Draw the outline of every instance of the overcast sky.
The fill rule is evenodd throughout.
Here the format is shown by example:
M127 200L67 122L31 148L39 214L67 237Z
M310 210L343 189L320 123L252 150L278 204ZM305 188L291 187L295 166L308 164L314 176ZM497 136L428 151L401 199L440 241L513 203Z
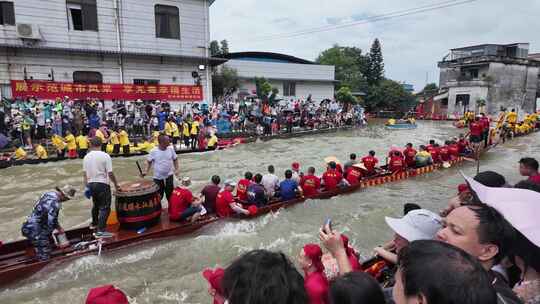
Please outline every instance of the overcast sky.
M452 48L485 43L498 43L531 42L531 52L540 52L540 19L537 15L540 11L540 0L478 0L474 2L397 18L285 39L269 40L269 36L292 33L309 29L360 21L370 17L451 1L443 0L242 0L217 0L210 9L211 39L216 40L229 39L231 51L266 51L283 53L314 61L320 52L336 43L345 46L355 46L367 51L375 37L381 40L385 63L386 77L414 84L416 90L422 89L426 82L426 72L430 82L439 82L437 63Z

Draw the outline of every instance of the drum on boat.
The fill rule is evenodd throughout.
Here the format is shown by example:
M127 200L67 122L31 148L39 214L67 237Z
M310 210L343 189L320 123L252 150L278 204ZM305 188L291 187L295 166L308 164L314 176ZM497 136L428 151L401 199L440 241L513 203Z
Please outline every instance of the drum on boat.
M139 180L141 181L125 183L121 186L122 191L116 191L116 208L118 221L123 229L137 230L144 227L150 227L157 224L160 220L162 208L161 205L161 199L158 186L152 181L144 180Z

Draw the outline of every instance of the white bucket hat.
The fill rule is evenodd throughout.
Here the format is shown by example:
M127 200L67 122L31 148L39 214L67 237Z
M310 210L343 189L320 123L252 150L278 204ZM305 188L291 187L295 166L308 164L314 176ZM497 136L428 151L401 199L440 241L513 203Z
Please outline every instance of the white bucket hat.
M418 240L430 240L435 238L437 232L442 228L442 220L438 215L428 210L422 209L414 210L410 212L402 218L395 218L385 217L385 220L389 227L397 234L401 236L410 242Z

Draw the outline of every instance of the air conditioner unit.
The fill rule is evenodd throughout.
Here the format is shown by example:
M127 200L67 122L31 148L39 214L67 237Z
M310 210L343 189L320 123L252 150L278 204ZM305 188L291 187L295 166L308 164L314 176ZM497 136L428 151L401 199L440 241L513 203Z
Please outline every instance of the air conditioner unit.
M20 23L16 25L17 35L18 38L24 39L41 40L42 38L39 28L39 26L35 24Z

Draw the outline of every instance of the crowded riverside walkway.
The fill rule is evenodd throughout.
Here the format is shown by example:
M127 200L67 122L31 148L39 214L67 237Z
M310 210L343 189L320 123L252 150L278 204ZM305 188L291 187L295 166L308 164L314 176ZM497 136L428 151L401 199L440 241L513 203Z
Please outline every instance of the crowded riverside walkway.
M449 186L446 181L444 186L431 183L425 181L421 178L405 182L385 187L381 190L377 190L371 191L367 190L359 194L354 194L349 197L338 197L329 202L330 206L325 208L326 201L317 202L316 204L309 204L304 208L296 208L289 211L280 212L276 215L264 217L262 220L256 220L255 226L245 226L239 223L226 223L225 227L219 228L215 226L223 224L218 224L209 228L208 237L217 232L217 240L215 237L212 241L223 244L222 248L215 250L234 251L238 250L237 255L248 248L242 247L236 249L232 248L222 242L222 239L233 239L236 237L244 238L245 237L249 238L255 233L263 236L268 233L272 233L281 231L280 227L275 227L277 223L272 224L274 218L283 225L283 221L293 225L296 229L293 234L287 233L287 240L279 241L280 238L277 239L277 243L261 243L261 245L255 245L255 248L265 248L270 249L287 247L284 250L289 253L290 257L294 256L297 250L296 247L290 249L286 242L299 243L307 243L307 240L314 242L317 240L312 238L318 234L313 231L306 231L310 225L312 230L315 227L319 227L324 222L327 217L331 216L334 221L336 229L342 231L343 229L350 231L348 226L356 225L350 220L356 218L364 219L362 221L364 225L374 221L378 217L382 218L380 213L372 213L376 210L381 211L380 203L374 203L381 200L375 197L381 194L376 191L383 191L383 194L386 198L383 209L390 209L382 213L387 214L389 210L393 213L398 213L391 211L399 209L403 202L395 196L393 197L392 192L397 190L401 192L400 197L404 197L408 201L408 196L418 196L421 192L423 196L409 198L423 206L431 203L426 200L436 194L431 191L439 191L448 193L455 191L455 187ZM349 151L354 152L363 157L367 150L373 147L378 153L382 163L390 148L383 142L374 143L369 137L381 132L375 128L363 131L351 131L351 134L338 135L337 139L335 138L331 139L327 138L303 139L309 143L317 143L317 147L322 150L316 151L311 150L312 159L306 159L305 156L309 157L309 148L306 147L308 154L301 156L290 154L292 151L281 150L284 160L270 160L266 163L258 163L246 166L248 168L254 168L253 172L264 172L266 168L265 164L275 164L277 175L282 179L281 172L285 169L289 168L291 160L297 160L306 172L307 166L316 165L317 170L321 170L322 158L328 155L338 154L335 151L335 144L342 145ZM364 247L364 243L376 242L380 241L381 234L385 236L385 232L380 230L380 224L377 224L379 231L374 234L368 231L362 229L348 233L359 251L369 253ZM444 142L445 139L449 138L448 134L444 133L452 132L450 128L444 129L443 125L443 132L436 129L431 129L432 134L423 134L426 139L422 141L418 138L409 138L416 148L419 144L427 144L429 138L434 138L438 142ZM218 173L224 178L237 180L240 174L234 174L227 173L228 164L232 160L225 160L224 168L220 165L217 171L214 167L207 176ZM350 143L354 142L356 137L361 137L372 144L370 148L358 147L351 148ZM320 223L303 226L302 222L298 223L293 219L298 217L307 223L311 222L307 217L312 211L320 221ZM420 183L422 191L413 192L402 185L407 183ZM456 170L451 169L446 171L441 171L441 173L434 173L435 176L439 175L439 178L443 176L445 177L449 174L456 175ZM271 151L275 153L286 147L277 142L268 147L275 150ZM203 265L212 266L216 263L224 267L227 263L219 260L214 262L208 261ZM505 169L509 171L516 170L518 158ZM482 163L482 167L490 167L494 164L489 162L489 158L494 157L488 153L486 163ZM396 140L398 136L393 134L383 134L387 137L386 141L392 140ZM355 213L347 215L344 219L340 210L344 211L356 210ZM339 153L339 157L344 163L347 159L348 155L342 155L346 152ZM189 161L184 163L187 172L195 169L190 167ZM504 148L498 147L496 151L491 153L498 153L505 152ZM433 128L435 124L426 124L425 127ZM197 265L195 267L200 266L198 260L194 257L194 261ZM241 166L236 169L242 172L245 167ZM510 142L506 144L511 148L514 142ZM276 238L267 237L269 238L261 238L264 240L269 239L276 240ZM538 134L532 134L530 138L536 138ZM532 151L517 151L513 154ZM516 139L518 147L521 139ZM449 189L444 190L446 186L452 188L452 191ZM207 235L207 231L201 233L203 236ZM395 202L396 204L387 205L389 202ZM372 214L366 219L364 215ZM444 207L444 204L438 204L439 207ZM200 186L201 178L197 178ZM229 154L225 156L230 157L234 155ZM322 175L322 170L317 172ZM301 145L299 149L305 149ZM452 179L460 179L456 176ZM277 229L277 231L269 231L273 229ZM187 247L192 241L188 241ZM296 138L291 141L298 141ZM188 173L181 175L184 176L188 175ZM209 167L207 169L203 171L209 171ZM300 214L297 209L301 209ZM198 191L193 190L194 194ZM305 234L312 235L307 237ZM320 154L325 152L329 154ZM388 190L394 190L389 193ZM154 252L149 254L153 256ZM344 206L340 204L344 202ZM336 210L338 214L335 216ZM127 290L128 294L132 294ZM289 212L294 213L289 215ZM226 173L221 174L222 171ZM348 201L352 198L352 201ZM209 242L203 242L206 244ZM118 171L115 167L117 173Z

